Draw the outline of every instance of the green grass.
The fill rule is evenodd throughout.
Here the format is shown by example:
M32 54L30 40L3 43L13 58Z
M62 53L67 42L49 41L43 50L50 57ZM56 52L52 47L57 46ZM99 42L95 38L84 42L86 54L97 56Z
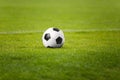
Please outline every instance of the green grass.
M0 3L0 31L7 31L32 30L44 30L49 27L51 26L55 26L59 27L63 29L97 29L107 29L120 28L120 15L119 17L120 11L120 1L118 0L112 1L114 0L105 1L107 0L101 0L99 1L93 0L71 0L31 0L10 0L1 0Z
M0 0L0 80L120 80L120 52L120 15L119 17L120 11L120 5L119 0L108 0L110 1L102 0L99 1L93 0L40 0ZM65 32L65 43L63 47L54 49L44 47L41 39L43 32L35 32L38 31L42 31L53 26L55 26L64 30L78 30L78 32ZM20 31L27 31L31 33L23 33ZM13 33L18 31L22 33ZM89 30L87 31L79 31L81 30ZM90 31L93 30L99 30L97 31ZM114 31L108 31L109 29ZM34 33L30 32L33 31ZM116 31L113 30L116 29ZM6 32L6 34L3 33Z
M1 47L0 52L1 50L0 57L0 79L3 80L14 80L12 79L19 80L69 80L114 80L114 79L118 80L120 79L119 75L120 75L119 69L120 71L120 54L119 56L120 50L120 37L119 39L120 32L116 32L112 31L114 32L85 32L69 33L65 33L66 37L66 42L64 46L62 48L58 49L54 49L44 48L41 42L41 33L29 34L9 34L0 35L0 45Z

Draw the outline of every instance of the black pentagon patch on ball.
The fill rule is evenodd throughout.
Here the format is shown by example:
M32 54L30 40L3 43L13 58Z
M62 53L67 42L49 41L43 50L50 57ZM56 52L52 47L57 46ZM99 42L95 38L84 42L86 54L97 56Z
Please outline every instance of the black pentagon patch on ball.
M44 37L44 38L47 42L51 37L50 38L50 33L46 33Z
M54 47L48 46L46 47L48 48L52 48Z
M58 44L61 44L62 42L62 38L60 37L59 36L56 40L57 45Z
M57 28L53 28L53 30L58 32L61 31Z

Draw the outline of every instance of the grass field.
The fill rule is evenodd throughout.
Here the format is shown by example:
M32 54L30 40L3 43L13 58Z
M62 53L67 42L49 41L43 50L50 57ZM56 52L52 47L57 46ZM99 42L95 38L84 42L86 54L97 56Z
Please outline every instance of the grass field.
M120 41L120 0L102 0L98 1L94 0L55 0L0 0L0 80L120 80ZM45 48L42 44L41 38L44 30L48 28L55 26L64 31L66 41L63 47L58 49Z

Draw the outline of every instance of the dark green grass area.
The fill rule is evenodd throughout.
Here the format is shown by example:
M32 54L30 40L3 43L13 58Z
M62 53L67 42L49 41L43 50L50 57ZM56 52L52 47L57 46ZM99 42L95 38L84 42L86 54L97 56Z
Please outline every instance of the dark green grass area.
M41 42L41 33L20 34L1 34L0 37L0 80L119 80L120 78L120 63L120 46L120 40L119 35L120 37L120 31L106 32L102 31L104 32L71 32L65 32L66 41L63 47L58 49L44 48L44 47Z

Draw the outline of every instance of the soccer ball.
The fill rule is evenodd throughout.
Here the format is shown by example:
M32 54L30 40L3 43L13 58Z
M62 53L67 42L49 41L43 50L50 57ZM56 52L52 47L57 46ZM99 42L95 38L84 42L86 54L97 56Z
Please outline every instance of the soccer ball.
M44 46L48 48L59 48L63 46L65 40L63 31L57 28L48 28L44 33L42 37L42 41Z

